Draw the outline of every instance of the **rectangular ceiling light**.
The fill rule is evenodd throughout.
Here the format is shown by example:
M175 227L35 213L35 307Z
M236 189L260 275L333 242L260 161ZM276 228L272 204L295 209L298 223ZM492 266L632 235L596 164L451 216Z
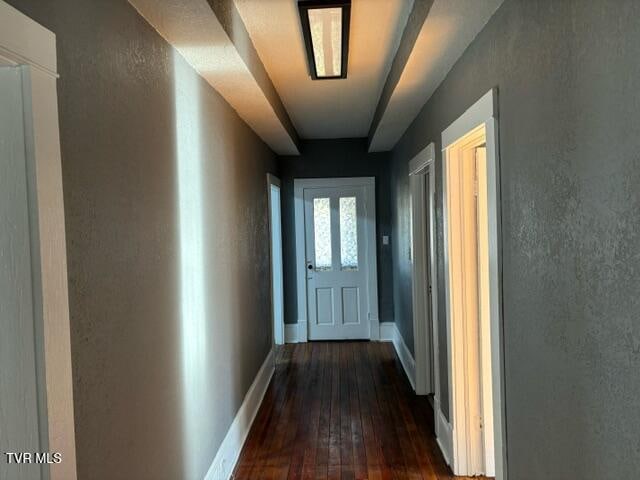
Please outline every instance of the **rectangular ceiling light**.
M335 79L346 78L347 74L350 12L351 0L338 1L334 0L300 0L298 4L311 77L315 80L320 79Z

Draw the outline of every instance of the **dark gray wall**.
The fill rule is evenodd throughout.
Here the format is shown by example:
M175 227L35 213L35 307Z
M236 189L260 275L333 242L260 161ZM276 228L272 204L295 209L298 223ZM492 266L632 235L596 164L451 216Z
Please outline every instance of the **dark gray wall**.
M382 235L390 235L391 230L390 197L390 155L386 153L367 153L367 138L358 139L308 140L301 142L301 156L278 156L282 189L283 264L285 301L285 323L296 323L298 319L297 310L297 295L295 253L295 220L293 180L297 178L349 177L372 176L376 178L377 243L379 314L381 322L393 321L393 308L391 246L382 244Z
M271 345L269 283L268 220L265 173L276 169L275 155L125 0L55 0L9 0L16 7L57 34L60 79L58 83L68 261L76 441L79 479L202 479Z
M564 0L507 0L461 58L394 149L392 196L396 319L404 334L411 330L408 276L404 251L407 247L408 160L431 141L437 142L438 246L442 252L441 163L441 132L491 87L499 88L504 317L508 468L510 479L601 479L636 478L640 469L640 258L640 33L640 1ZM444 311L440 308L440 325L444 332ZM443 387L448 380L443 370Z

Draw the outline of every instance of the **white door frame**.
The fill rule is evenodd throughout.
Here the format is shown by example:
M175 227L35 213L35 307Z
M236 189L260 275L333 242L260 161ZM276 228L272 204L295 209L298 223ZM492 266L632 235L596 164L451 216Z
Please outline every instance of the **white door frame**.
M412 293L415 369L416 373L415 390L418 395L425 395L436 392L439 387L439 373L437 369L437 344L437 270L435 260L435 176L434 168L435 144L431 143L409 162L409 174L411 181L413 249L412 256ZM425 202L427 199L425 195L424 176L429 175L428 203L429 207L429 223L426 222ZM428 290L430 282L432 288L431 295L432 299L430 312L428 312Z
M270 248L271 300L272 307L271 311L273 331L273 340L276 345L281 345L285 343L284 322L283 281L282 248L281 209L281 202L278 206L278 224L274 225L273 218L272 187L277 187L280 192L280 203L282 197L281 184L281 180L268 172L267 177L268 207L269 213ZM277 263L278 269L273 269Z
M367 287L367 304L369 309L368 316L370 328L370 340L379 340L380 336L378 305L376 235L375 186L375 177L355 177L351 178L328 178L294 179L296 257L297 311L297 342L308 342L308 323L306 265L305 229L304 206L304 190L311 188L334 187L364 187L364 196L366 212L371 212L370 218L374 221L367 221L365 225L366 239L366 251L365 260L368 266Z
M465 310L462 302L452 303L451 287L454 276L449 255L451 248L450 222L448 180L448 165L451 147L459 140L478 129L484 129L486 140L487 164L486 180L487 184L489 281L488 289L490 320L490 336L491 384L495 466L495 475L498 480L506 479L506 459L503 350L502 333L502 309L500 204L497 104L497 89L492 89L480 99L442 133L443 159L443 193L445 288L447 328L449 383L449 396L452 430L452 443L449 447L452 454L452 466L455 474L464 474L467 467L466 434L467 422L464 390L469 372L462 367L457 347L465 342L460 328L454 328L452 317Z
M48 448L50 452L61 452L63 459L61 463L50 465L49 472L51 480L77 479L72 383L65 228L56 82L57 78L56 38L54 34L6 3L0 0L0 65L23 66L25 117L25 134L27 142L27 161L31 169L32 189L37 201L32 216L37 225L39 239L35 256L38 282L34 287L39 303L38 320L41 324L45 376L43 381L46 392L46 411L48 434Z

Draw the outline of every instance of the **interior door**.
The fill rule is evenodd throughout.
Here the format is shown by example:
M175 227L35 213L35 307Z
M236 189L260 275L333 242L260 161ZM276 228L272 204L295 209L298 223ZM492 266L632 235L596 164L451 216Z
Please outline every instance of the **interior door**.
M376 222L367 213L364 186L342 186L340 187L312 188L304 189L307 298L308 316L308 339L315 340L370 339L367 282L369 273L367 262L367 244L365 232L366 222Z

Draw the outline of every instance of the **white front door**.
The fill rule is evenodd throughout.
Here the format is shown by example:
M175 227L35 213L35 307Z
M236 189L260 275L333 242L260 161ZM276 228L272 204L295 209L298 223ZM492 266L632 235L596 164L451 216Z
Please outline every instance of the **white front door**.
M369 306L371 274L376 272L368 263L368 248L375 249L367 232L368 223L375 230L375 217L373 207L366 204L366 186L346 186L304 188L304 215L308 325L308 340L370 339L370 312Z

